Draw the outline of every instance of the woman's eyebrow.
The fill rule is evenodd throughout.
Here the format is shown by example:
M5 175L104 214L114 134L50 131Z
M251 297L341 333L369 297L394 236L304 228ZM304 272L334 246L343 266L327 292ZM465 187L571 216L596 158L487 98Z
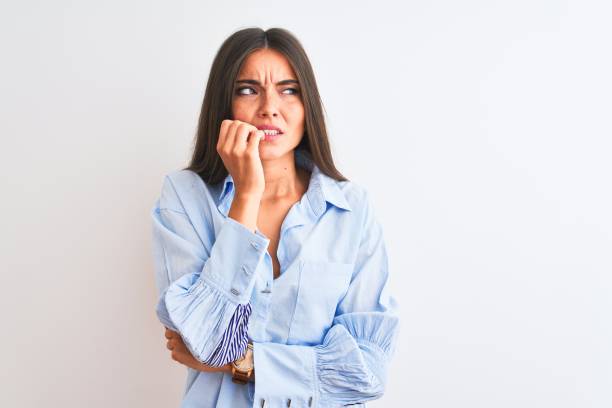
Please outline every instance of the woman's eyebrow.
M299 81L292 79L287 79L276 82L276 85L294 84L299 85ZM237 80L236 83L246 83L261 86L261 84L259 81L252 79L244 79L240 80Z

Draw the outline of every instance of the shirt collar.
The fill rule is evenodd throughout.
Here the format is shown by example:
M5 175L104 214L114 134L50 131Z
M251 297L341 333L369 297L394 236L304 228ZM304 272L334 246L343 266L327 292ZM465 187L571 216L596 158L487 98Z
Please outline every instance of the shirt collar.
M338 181L321 172L310 156L308 152L302 149L294 149L295 154L294 157L297 166L308 169L311 173L310 181L306 194L313 210L318 217L326 210L326 203L329 203L339 208L352 211L343 192L338 184ZM219 208L224 208L229 212L229 200L233 195L233 187L234 185L232 176L228 173L223 182L220 190L219 199Z

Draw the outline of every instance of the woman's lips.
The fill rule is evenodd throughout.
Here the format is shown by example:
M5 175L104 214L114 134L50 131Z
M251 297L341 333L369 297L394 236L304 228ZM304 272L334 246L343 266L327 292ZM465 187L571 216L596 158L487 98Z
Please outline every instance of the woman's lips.
M277 140L277 139L283 135L282 133L279 133L275 134L265 134L265 136L264 141L268 141L269 142Z

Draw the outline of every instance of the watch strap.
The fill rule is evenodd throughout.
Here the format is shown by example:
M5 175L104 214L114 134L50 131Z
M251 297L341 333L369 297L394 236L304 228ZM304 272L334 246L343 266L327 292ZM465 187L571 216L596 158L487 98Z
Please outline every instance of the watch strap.
M253 370L251 369L245 372L243 371L237 370L236 367L232 366L232 380L234 383L241 384L247 384L250 380L251 374Z
M252 363L251 366L248 370L241 370L236 364L237 361L240 361L246 358L250 358L253 363L253 344L249 341L245 354L236 361L232 363L232 382L240 384L245 384L249 382L251 378L253 371Z

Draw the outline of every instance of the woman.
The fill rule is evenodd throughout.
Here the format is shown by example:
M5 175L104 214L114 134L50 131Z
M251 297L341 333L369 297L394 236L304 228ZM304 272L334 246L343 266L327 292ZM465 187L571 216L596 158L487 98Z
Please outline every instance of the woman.
M173 359L189 367L182 407L331 407L362 403L381 397L385 388L387 367L393 353L399 325L396 302L389 292L387 255L382 232L364 188L344 178L334 166L325 126L323 111L311 65L299 41L288 30L248 28L234 33L223 43L214 60L205 93L193 156L189 167L168 173L152 212L156 279L160 296L156 311L166 329L167 347L171 350Z

